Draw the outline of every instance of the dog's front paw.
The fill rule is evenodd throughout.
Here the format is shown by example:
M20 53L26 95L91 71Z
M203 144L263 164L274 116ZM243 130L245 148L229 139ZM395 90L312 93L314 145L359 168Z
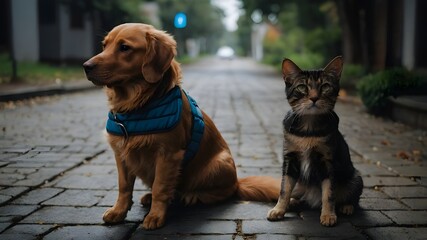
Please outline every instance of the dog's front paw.
M103 221L107 223L117 223L123 221L126 217L127 213L127 209L126 211L117 210L117 209L113 207L106 210L103 216Z
M320 223L324 226L334 226L336 224L337 220L337 216L334 214L322 214L320 217Z
M142 227L147 230L153 230L159 228L163 226L165 222L165 215L159 214L153 214L151 211L145 218L142 224Z
M276 221L284 219L285 210L281 209L279 209L275 207L276 208L274 208L270 210L269 211L267 215L267 219L270 221Z

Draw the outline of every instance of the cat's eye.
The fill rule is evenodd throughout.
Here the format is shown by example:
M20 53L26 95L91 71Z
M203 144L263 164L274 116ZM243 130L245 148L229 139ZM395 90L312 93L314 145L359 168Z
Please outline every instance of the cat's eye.
M324 93L328 92L332 90L332 86L329 84L326 83L322 85L321 88L321 92Z
M302 84L301 84L296 87L297 91L301 92L302 93L306 94L308 90L306 85Z

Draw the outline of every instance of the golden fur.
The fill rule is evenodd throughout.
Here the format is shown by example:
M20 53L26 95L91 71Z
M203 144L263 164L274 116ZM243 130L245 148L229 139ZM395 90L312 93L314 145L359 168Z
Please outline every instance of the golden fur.
M155 229L164 225L167 208L172 199L177 195L185 204L204 203L215 203L226 199L235 194L244 200L269 201L277 200L280 189L280 180L267 177L250 177L238 180L235 165L228 146L210 118L203 112L205 124L205 129L198 152L185 169L180 169L186 147L190 139L192 120L190 107L186 96L182 93L183 103L182 116L180 121L174 129L168 132L146 135L132 136L126 140L120 136L108 135L107 139L114 152L118 170L119 194L117 201L114 206L106 211L103 218L106 223L113 223L123 221L132 204L132 194L135 178L139 177L148 186L152 189L152 193L146 195L141 198L141 204L152 206L142 225L146 229ZM176 52L176 43L171 36L149 25L132 23L116 26L105 38L103 51L86 62L84 66L88 79L97 85L105 86L111 111L123 113L143 106L153 98L162 96L176 86L180 86L181 76L180 66L174 59Z

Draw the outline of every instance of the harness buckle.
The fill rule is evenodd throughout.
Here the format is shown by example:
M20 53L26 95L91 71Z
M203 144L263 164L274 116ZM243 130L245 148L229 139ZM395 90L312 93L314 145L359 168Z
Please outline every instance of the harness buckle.
M120 121L117 117L118 116L114 113L113 113L115 125L116 123L119 126L125 137L125 139L128 139L129 136L125 126Z

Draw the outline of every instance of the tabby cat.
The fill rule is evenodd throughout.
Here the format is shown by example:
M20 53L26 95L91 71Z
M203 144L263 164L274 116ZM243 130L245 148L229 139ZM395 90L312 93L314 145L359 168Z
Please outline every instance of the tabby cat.
M285 59L282 64L282 70L286 87L286 95L291 108L283 120L284 138L282 186L279 199L275 207L268 212L268 221L284 219L284 215L290 204L302 201L313 207L321 207L320 223L325 226L334 226L337 221L335 206L344 214L351 215L358 204L363 187L363 182L359 172L354 168L350 158L348 146L338 128L339 119L334 109L339 90L339 82L343 64L342 56L335 57L323 70L302 70L291 60Z

